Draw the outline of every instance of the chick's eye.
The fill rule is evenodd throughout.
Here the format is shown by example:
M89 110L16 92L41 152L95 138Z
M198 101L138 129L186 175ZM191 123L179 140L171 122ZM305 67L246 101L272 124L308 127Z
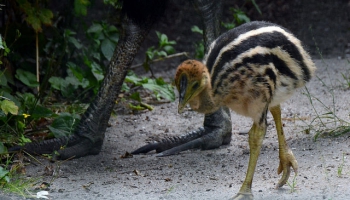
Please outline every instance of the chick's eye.
M198 82L197 84L196 82L192 87L193 90L197 89L199 86Z

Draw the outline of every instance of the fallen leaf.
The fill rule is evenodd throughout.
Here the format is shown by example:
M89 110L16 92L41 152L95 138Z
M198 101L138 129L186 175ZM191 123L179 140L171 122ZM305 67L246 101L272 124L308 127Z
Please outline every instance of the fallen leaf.
M126 153L121 156L119 157L123 159L126 158L131 158L134 156L130 153L128 152L124 152Z
M37 191L36 198L41 199L39 198L50 199L47 197L49 194L49 192L47 191L39 191L38 193Z
M134 175L140 176L141 175L140 171L136 170L132 171L136 174Z

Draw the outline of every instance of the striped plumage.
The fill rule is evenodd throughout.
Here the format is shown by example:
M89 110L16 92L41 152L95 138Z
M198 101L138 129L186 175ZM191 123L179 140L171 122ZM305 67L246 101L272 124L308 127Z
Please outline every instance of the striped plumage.
M266 22L251 22L240 26L223 34L212 43L203 61L189 60L183 62L178 68L175 78L175 83L179 93L179 113L188 103L194 111L205 113L213 113L222 106L226 106L239 114L252 118L254 123L249 133L249 141L251 152L249 165L245 182L236 198L251 198L251 184L262 141L266 131L266 116L268 109L272 114L276 124L280 153L280 165L277 172L283 172L283 176L276 187L280 187L287 182L291 166L297 173L297 162L291 151L286 144L281 123L280 104L291 96L296 89L302 87L313 75L316 68L313 62L299 40L287 30L275 24Z
M215 107L209 110L197 110L205 113L212 112L220 106L225 105L238 113L255 119L263 104L268 103L270 107L275 106L279 104L290 97L296 88L304 86L306 82L310 80L316 69L310 57L303 48L300 41L287 30L275 24L266 22L252 22L240 26L223 34L212 43L204 59L203 63L207 68L210 73L210 81L212 89L212 96ZM181 75L181 67L179 67L175 80L181 80L177 77ZM184 68L189 61L185 61L181 66ZM195 78L202 79L202 76L189 76ZM198 61L191 61L196 63L200 65Z

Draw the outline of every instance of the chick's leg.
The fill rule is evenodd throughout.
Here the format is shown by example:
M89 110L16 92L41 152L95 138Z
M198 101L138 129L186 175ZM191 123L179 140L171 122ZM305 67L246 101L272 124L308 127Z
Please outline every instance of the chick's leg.
M253 199L253 196L251 191L252 183L253 178L257 162L260 152L261 147L266 131L266 122L265 124L266 118L263 123L257 124L259 123L254 123L250 131L249 132L249 139L250 155L248 167L246 176L245 180L242 185L238 194L231 199L237 200L240 199Z
M277 188L281 187L282 186L287 182L290 175L291 170L289 169L292 167L295 173L296 174L297 174L298 166L297 161L288 145L287 145L282 126L281 113L280 105L270 108L270 111L273 116L276 126L278 138L279 146L279 153L280 163L278 169L278 173L279 175L282 171L283 172L282 177L279 181L276 187Z

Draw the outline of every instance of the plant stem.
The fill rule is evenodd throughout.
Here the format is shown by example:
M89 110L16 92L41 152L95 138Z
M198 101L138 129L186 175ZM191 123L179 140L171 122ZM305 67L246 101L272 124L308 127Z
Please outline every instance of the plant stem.
M153 60L152 60L149 62L150 64L158 62L164 60L177 57L184 56L188 57L188 52L180 52L182 53L178 53L174 54L164 57ZM137 64L130 67L130 69L133 69L143 66L144 63L139 63L141 64Z
M38 38L38 32L36 32L36 69L37 81L39 84L39 46L38 41L39 43ZM37 90L39 94L39 90L40 86L38 85Z

